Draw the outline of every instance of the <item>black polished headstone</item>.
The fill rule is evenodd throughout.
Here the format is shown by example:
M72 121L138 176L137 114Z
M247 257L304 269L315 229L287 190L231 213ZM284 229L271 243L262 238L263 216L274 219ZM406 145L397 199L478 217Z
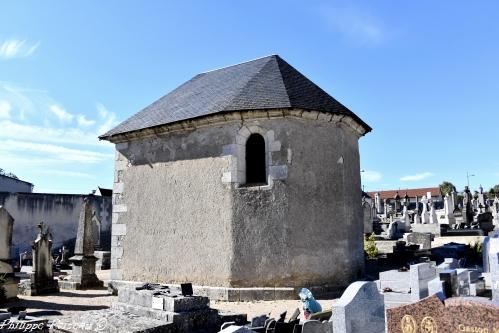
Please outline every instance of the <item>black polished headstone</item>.
M186 284L181 284L181 291L183 296L192 296L193 294L193 292L192 283L184 283Z

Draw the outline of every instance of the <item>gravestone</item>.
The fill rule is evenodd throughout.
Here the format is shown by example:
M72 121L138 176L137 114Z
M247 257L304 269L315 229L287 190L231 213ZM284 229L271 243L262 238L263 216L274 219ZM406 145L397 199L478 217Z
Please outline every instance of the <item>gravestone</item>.
M496 196L492 204L493 218L493 223L496 227L496 229L499 229L499 195L496 195Z
M447 194L444 198L444 211L445 221L449 226L450 229L455 223L456 221L454 214L454 203L452 197Z
M411 297L411 301L416 301L426 297L429 295L428 288L428 283L432 280L437 276L436 268L432 265L428 263L419 263L421 264L410 265L410 275Z
M18 281L14 277L13 269L9 262L11 258L12 233L14 220L7 210L2 206L0 206L0 276L4 276L6 280L3 286L5 293L6 299L11 299L17 297L17 285Z
M493 231L488 234L488 236L484 238L482 245L482 250L483 268L483 272L490 272L489 261L489 256L488 258L489 252L489 243L491 238L499 238L499 231Z
M85 289L99 287L103 286L103 282L98 279L95 273L96 263L97 259L94 255L93 217L94 214L91 203L91 196L85 198L80 214L77 234L74 253L74 256L69 259L72 264L72 272L70 280L59 281L60 287L63 289L69 289L73 290L78 289Z
M428 200L426 196L423 196L421 200L422 205L421 222L423 224L427 224L430 222L429 219L428 204Z
M334 333L377 333L384 332L385 327L384 302L383 297L378 291L375 282L361 282L359 281L352 284L347 288L340 299L333 304L331 320Z
M32 272L30 280L21 281L19 285L21 294L34 296L39 295L54 293L59 291L58 282L54 280L53 269L53 260L51 252L52 250L52 236L48 227L45 227L43 221L38 225L39 231L37 237L32 247L33 265Z
M404 226L404 230L405 232L409 232L411 227L410 218L408 213L407 206L405 206L404 205L403 210L402 222Z
M463 224L467 226L469 226L473 221L474 213L472 205L472 196L468 186L465 186L465 189L463 193L463 206L462 210Z
M111 256L111 252L109 251L94 251L94 255L97 259L96 264L96 270L105 270L110 269Z
M387 236L388 238L393 240L401 238L403 236L403 232L399 226L400 222L398 221L392 221L394 222L390 222L389 227L388 225Z
M397 270L392 270L380 272L379 277L381 278L377 281L378 287L384 298L385 307L388 308L408 304L416 301L429 295L428 284L429 282L437 277L436 267L429 263L420 263L422 264L411 265L409 269L401 271Z
M404 306L388 309L386 312L388 333L414 333L477 332L499 332L499 306L489 301L482 298L463 298L459 297L447 299L444 304L437 296L433 295L418 302Z
M362 201L363 201L362 206L363 215L364 229L364 233L372 233L373 231L373 221L372 208L370 204L363 198Z
M489 260L490 273L492 292L492 299L499 302L499 238L492 238L489 242L489 250L488 248Z
M431 249L431 245L432 235L431 233L425 233L413 232L408 234L407 234L406 238L408 243L413 244L418 244L420 245L420 249Z
M417 208L414 212L414 223L417 224L421 224L421 216L420 218Z
M438 277L428 282L428 290L429 296L435 295L436 294L441 295L442 298L445 298L445 290L444 281L440 280L440 278Z
M470 294L470 282L471 284L469 271L466 269L456 269L457 283L457 284L456 288L457 292L456 296L469 296Z
M381 214L383 213L382 208L380 196L379 192L375 193L375 204L376 214Z
M439 272L441 272L445 270L453 269L457 269L459 266L459 262L457 259L453 258L446 258L445 257L444 262L437 266L438 273Z
M429 223L432 224L438 224L438 218L435 209L434 201L432 200L431 199L430 206L430 218Z
M9 261L11 257L12 235L14 219L4 207L0 205L0 260Z

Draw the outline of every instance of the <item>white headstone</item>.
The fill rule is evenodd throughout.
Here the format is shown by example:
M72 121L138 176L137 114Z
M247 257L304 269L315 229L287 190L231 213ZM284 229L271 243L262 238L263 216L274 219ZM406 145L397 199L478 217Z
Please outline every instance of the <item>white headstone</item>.
M427 224L430 222L429 219L428 204L428 200L426 196L423 196L421 200L422 206L423 207L421 215L421 223L423 224Z
M411 227L410 218L408 213L407 206L404 206L403 209L403 214L402 219L404 224L404 228L405 232L409 232Z
M488 253L489 257L489 263L491 276L492 296L492 300L499 301L499 238L491 238L489 242L489 249Z
M429 282L437 277L437 272L436 268L432 265L428 263L419 263L421 264L410 265L410 274L411 296L411 300L416 301L429 296L428 287Z
M384 332L385 328L384 300L382 295L379 292L374 282L362 282L358 281L351 284L345 291L340 299L333 304L331 320L334 333L377 333Z
M454 211L454 204L452 198L452 197L447 194L444 198L444 210L445 222L450 225L449 226L449 227L455 224L455 219L453 211Z
M489 256L490 239L495 238L499 238L499 231L491 231L493 232L489 232L488 236L484 237L482 244L482 250L483 268L483 272L490 272L489 259L488 254Z
M429 223L432 224L438 224L438 218L436 213L434 204L433 199L430 203L430 215L429 213L430 218Z

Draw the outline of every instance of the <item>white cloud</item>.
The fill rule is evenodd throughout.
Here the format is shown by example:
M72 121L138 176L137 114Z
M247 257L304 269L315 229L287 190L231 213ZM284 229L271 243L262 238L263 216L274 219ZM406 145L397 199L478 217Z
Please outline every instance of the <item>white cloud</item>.
M5 119L9 119L10 117L10 112L12 108L11 104L8 101L4 100L0 100L0 119L4 118Z
M48 142L62 144L70 144L108 146L111 147L113 146L104 141L98 141L97 132L90 131L86 131L76 128L56 128L43 126L22 124L8 120L0 121L0 128L3 128L0 132L0 138L6 139L25 140L33 140L33 138L40 142Z
M351 7L338 7L326 6L321 9L321 13L324 17L328 25L335 31L341 34L350 41L362 44L376 44L382 41L385 37L385 30L383 27L382 23L371 14L364 10L350 6Z
M50 111L61 121L64 122L71 122L74 116L61 107L55 104L49 106Z
M420 181L428 178L434 176L434 174L430 172L424 172L420 173L412 175L408 175L400 178L400 181L405 181L409 182L416 181Z
M80 114L80 115L77 116L77 121L79 126L84 127L86 127L91 126L95 124L95 120L91 120L86 118L85 116Z
M57 170L52 169L50 170L41 170L37 171L37 173L45 175L50 175L66 177L72 177L86 179L96 179L96 176L91 174L80 172Z
M99 103L96 105L99 115L103 121L99 127L97 131L100 136L108 131L113 127L117 125L116 115L112 112L109 111L103 104Z
M3 42L0 47L0 58L9 59L19 57L28 57L32 55L36 51L40 44L40 41L34 44L30 44L25 40L14 39L10 39Z
M371 182L369 183L379 182L382 178L382 174L376 171L369 170L365 170L365 171L361 173L362 181L365 182Z
M61 162L74 162L88 164L93 164L108 160L113 158L113 154L96 152L94 151L75 149L51 144L45 144L23 141L5 140L0 142L0 152L20 153L24 152L40 154L57 160Z

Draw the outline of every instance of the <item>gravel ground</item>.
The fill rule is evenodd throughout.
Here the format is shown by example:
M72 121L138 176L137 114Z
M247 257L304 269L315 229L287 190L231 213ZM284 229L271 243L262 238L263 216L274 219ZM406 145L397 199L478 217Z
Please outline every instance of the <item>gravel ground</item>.
M249 321L252 317L264 314L270 315L270 317L277 317L281 312L287 311L287 317L288 319L297 307L301 311L299 319L303 319L302 304L300 300L283 300L281 301L266 301L244 302L233 302L211 301L211 307L223 312L228 311L238 313L246 313ZM331 309L334 300L318 300L324 310Z
M50 295L38 296L19 296L19 300L11 302L3 306L0 310L4 310L12 306L23 306L27 307L29 315L46 318L55 318L62 315L72 315L87 311L105 309L109 308L112 302L116 301L118 297L114 296L105 289L97 290L83 290L73 291L63 290L59 293ZM284 300L281 301L230 302L211 301L211 307L219 310L223 312L246 313L249 319L256 315L266 314L275 317L286 310L288 318L293 313L296 308L302 309L302 303L298 300ZM331 308L334 300L318 300L324 310ZM109 280L109 271L99 271L97 274L102 281ZM303 318L302 313L299 318Z

